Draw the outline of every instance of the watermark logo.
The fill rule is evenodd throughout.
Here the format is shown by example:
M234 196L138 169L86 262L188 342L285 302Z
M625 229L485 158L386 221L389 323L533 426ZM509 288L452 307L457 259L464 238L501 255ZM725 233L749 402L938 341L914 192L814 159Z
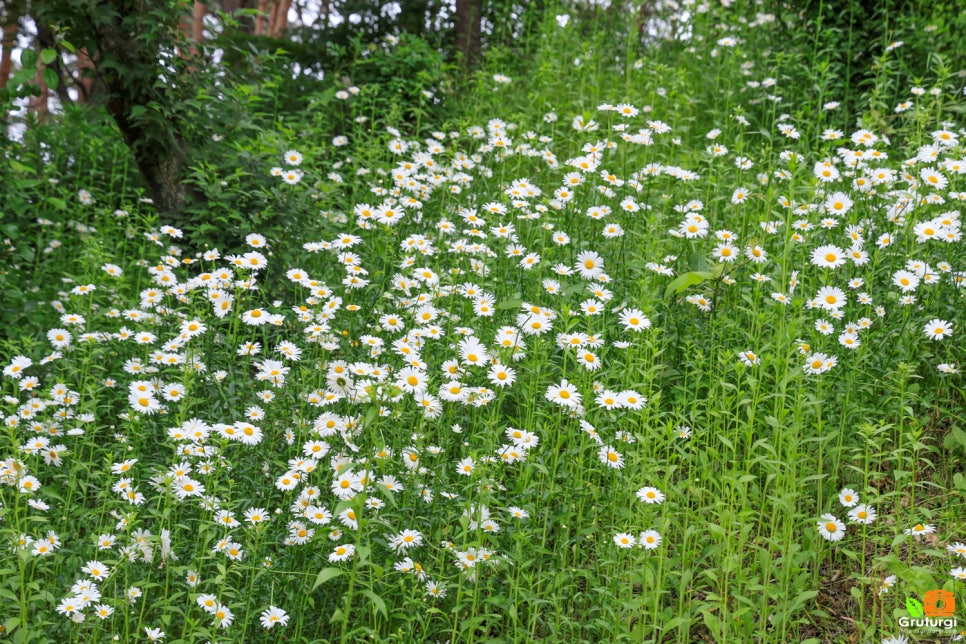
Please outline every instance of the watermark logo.
M926 592L923 599L923 609L926 617L931 617L949 618L954 617L956 604L954 594L950 591L939 589Z
M924 595L922 601L912 597L906 597L906 607L909 617L904 616L899 618L899 624L902 628L907 629L920 633L931 633L955 631L957 627L957 621L955 617L955 598L952 592L941 589L927 591Z

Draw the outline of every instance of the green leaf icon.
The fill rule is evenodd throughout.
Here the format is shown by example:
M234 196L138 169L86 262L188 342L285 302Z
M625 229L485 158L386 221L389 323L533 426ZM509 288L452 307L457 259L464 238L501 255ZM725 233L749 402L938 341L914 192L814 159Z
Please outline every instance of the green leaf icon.
M906 607L909 613L912 618L918 618L924 616L924 609L922 603L918 600L911 597L906 597Z

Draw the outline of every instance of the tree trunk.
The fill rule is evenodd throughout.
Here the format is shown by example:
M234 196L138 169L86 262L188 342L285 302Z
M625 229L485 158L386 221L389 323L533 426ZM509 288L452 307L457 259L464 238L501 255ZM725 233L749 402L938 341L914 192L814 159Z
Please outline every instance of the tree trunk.
M288 13L291 7L291 0L274 0L271 18L268 28L267 35L273 38L282 38L287 27L288 21Z
M195 1L193 6L192 39L195 43L201 43L204 39L204 19L208 12L207 6L202 2Z
M264 35L266 32L266 26L268 22L271 0L258 0L258 14L255 18L254 27L254 35Z
M140 104L131 102L123 94L119 94L116 87L109 83L108 90L113 97L107 102L107 110L116 122L124 140L132 152L141 175L157 210L162 213L176 213L182 211L189 202L189 193L181 181L186 159L187 143L179 133L173 132L169 140L158 140L155 133L147 131L140 121L132 118L132 110Z
M179 22L179 30L183 37L183 41L187 45L180 50L179 55L184 58L193 61L197 61L200 55L199 43L203 41L203 19L207 12L206 6L200 2L194 2L191 15L182 15ZM194 73L197 69L194 65L190 65L186 68L188 73Z
M92 78L125 143L130 150L157 211L174 225L184 221L186 208L196 200L197 193L183 180L188 163L188 146L185 133L193 124L185 120L183 103L195 93L191 74L184 72L187 65L166 63L163 53L173 48L185 52L191 47L180 35L181 19L192 10L191 4L177 0L154 3L143 0L51 0L32 4L37 25L56 25L67 29L79 51L79 66L93 65ZM176 77L172 77L172 67L178 70Z
M3 26L2 45L2 54L0 54L0 90L6 87L10 77L12 66L12 50L18 31L18 16L11 15Z
M99 26L96 34L98 55L94 62L107 94L106 107L119 129L126 144L131 150L143 180L158 212L170 215L182 212L190 203L192 194L181 181L187 162L187 143L181 132L182 125L178 120L159 114L157 104L167 105L176 100L170 96L172 88L157 88L157 79L162 70L159 61L160 42L145 42L139 46L131 46L132 33L127 33L115 24ZM125 6L130 13L120 15L120 25L139 30L140 8L135 2ZM131 78L116 72L116 68L138 70L138 76ZM102 69L99 64L106 59L112 60L112 68Z
M455 33L456 51L463 55L463 64L468 71L477 68L481 55L482 0L456 0Z
M40 90L39 95L31 96L28 102L28 113L34 114L39 122L45 122L49 117L49 102L50 90L43 77L43 73L45 66L38 55L36 63L36 67L35 82Z
M240 9L247 9L254 8L255 0L221 0L221 7L224 12L230 14L234 14ZM239 31L249 34L255 34L255 21L249 16L235 16L239 23Z
M80 48L77 50L78 94L78 103L85 104L90 101L94 93L95 85L95 79L94 74L95 66L86 48Z
M397 19L397 23L402 31L421 37L426 33L426 26L427 14L429 10L429 0L400 0L400 11Z

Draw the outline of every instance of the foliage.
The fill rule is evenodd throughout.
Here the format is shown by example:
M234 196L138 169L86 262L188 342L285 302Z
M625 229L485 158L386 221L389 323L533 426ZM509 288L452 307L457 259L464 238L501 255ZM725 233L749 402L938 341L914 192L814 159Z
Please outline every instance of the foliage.
M680 25L668 33L621 9L547 7L525 43L489 46L477 75L465 79L433 45L408 34L352 44L335 72L293 81L296 59L284 51L247 53L191 94L180 109L193 123L188 179L202 197L182 226L145 201L126 148L104 115L73 111L33 130L0 161L12 188L0 223L19 222L0 263L10 330L1 345L0 576L4 633L13 641L168 641L896 641L900 618L920 614L928 591L946 589L964 602L963 355L966 266L958 203L966 199L962 64L957 44L934 50L928 33L902 20L865 45L876 59L867 83L845 90L843 61L819 51L835 35L792 8L717 4L647 18ZM934 63L913 74L925 49Z

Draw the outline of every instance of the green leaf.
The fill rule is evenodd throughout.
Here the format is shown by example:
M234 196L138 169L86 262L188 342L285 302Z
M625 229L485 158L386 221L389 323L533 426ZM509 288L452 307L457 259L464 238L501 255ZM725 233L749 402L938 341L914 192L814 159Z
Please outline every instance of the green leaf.
M722 630L721 627L721 620L708 609L700 611L702 612L703 620L708 629L716 636L720 634Z
M50 65L58 56L56 50L48 48L46 48L41 51L40 58L44 65Z
M799 594L792 603L789 612L793 613L798 611L808 602L816 597L820 592L813 590L804 591Z
M43 79L47 86L51 89L56 89L59 83L59 77L53 69L48 67L43 70Z
M708 271L709 265L704 253L699 252L695 252L688 258L688 266L694 271Z
M31 49L22 49L20 59L21 65L24 70L33 69L36 67L37 55L35 51Z
M673 294L680 294L688 288L702 283L707 280L715 277L714 273L705 271L693 271L681 275L670 282L666 288L665 297L669 297Z
M933 571L929 568L922 566L914 566L906 569L897 571L900 579L906 582L908 588L919 594L925 593L928 590L936 587L935 581L933 575Z
M924 609L922 603L918 600L911 597L906 597L906 607L911 617L916 618L922 617L924 614Z
M369 589L366 589L362 592L371 599L376 608L377 612L381 613L384 618L388 620L387 608L384 600L379 596Z
M3 632L8 635L18 628L20 624L20 618L15 616L7 619L3 626Z
M362 424L363 427L370 427L372 423L376 418L379 411L379 407L371 407L367 412L364 420Z
M311 590L313 591L326 582L339 576L343 573L342 569L333 567L329 567L320 570L313 585Z
M18 160L11 159L9 162L10 167L16 172L22 174L29 174L33 172L33 168L17 161Z

